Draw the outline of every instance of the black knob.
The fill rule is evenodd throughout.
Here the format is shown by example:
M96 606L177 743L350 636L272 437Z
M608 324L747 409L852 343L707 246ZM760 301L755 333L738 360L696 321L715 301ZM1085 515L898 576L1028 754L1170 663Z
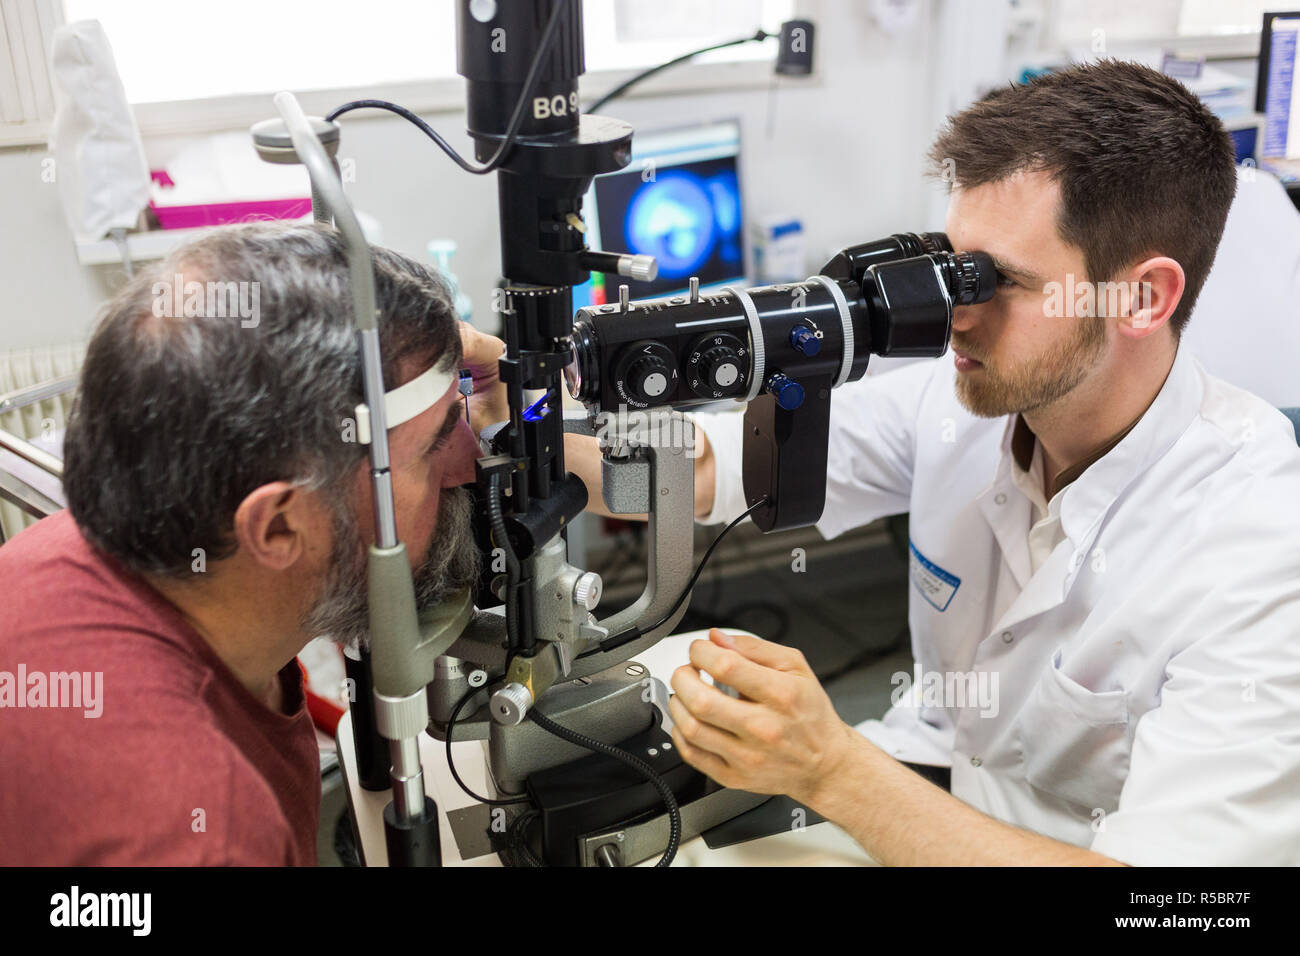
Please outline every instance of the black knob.
M649 355L634 362L628 371L628 387L649 402L653 402L663 397L671 385L672 371L666 361L656 355Z
M741 382L743 371L742 362L735 349L726 345L718 345L707 349L702 355L700 361L700 375L702 382L706 388L726 393L734 392Z
M740 337L728 332L715 332L696 339L686 357L684 369L687 385L699 396L713 401L742 394L747 387L750 371L750 358L748 346Z
M646 407L671 404L678 382L677 360L672 351L662 343L654 340L641 340L626 346L614 367L613 384L620 399L635 407Z

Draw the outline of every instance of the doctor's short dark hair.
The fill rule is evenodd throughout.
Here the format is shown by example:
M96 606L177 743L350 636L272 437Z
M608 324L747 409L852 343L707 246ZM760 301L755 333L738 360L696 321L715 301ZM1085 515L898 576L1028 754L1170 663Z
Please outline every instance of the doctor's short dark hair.
M1053 175L1062 190L1057 234L1083 251L1090 282L1108 281L1149 255L1165 255L1179 262L1186 275L1185 291L1169 322L1176 336L1180 336L1212 265L1236 187L1235 154L1231 140L1219 119L1179 81L1142 65L1111 59L1039 76L1026 84L999 88L948 121L929 151L932 174L962 188L997 182L1021 172L1044 171Z
M368 454L348 427L364 394L344 244L334 228L311 224L251 223L217 229L136 276L106 304L88 349L65 441L64 486L69 508L87 541L135 571L177 577L190 575L199 548L208 563L234 554L233 518L240 501L262 484L283 479L326 494L333 508L341 507L349 481ZM458 363L462 354L457 321L448 288L430 269L393 251L372 248L384 379L388 390L433 364Z

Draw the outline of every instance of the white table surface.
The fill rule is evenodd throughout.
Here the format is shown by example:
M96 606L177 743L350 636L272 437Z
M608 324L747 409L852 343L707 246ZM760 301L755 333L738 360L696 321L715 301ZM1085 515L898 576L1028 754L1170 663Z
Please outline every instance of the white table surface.
M838 866L875 865L873 861L846 832L826 821L818 824L715 850L709 848L700 836L680 845L673 866ZM503 866L497 854L491 853L468 860L462 860L447 814L476 803L458 787L447 768L445 744L423 732L419 741L427 793L438 806L443 866ZM349 799L355 813L363 857L368 865L388 865L381 812L391 799L391 791L367 791L358 786L350 714L345 714L338 726L338 751L345 768ZM634 658L649 668L652 675L667 683L674 669L688 660L690 642L708 636L705 630L668 637ZM488 795L486 741L465 741L452 744L456 768L468 786L481 794ZM653 859L641 865L654 865Z

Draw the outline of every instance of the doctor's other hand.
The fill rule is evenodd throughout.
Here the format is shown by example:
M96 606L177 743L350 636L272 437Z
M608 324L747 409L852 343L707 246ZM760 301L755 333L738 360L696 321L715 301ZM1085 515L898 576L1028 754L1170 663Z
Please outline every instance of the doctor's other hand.
M826 782L841 772L854 753L855 731L838 717L831 702L799 650L745 635L729 635L714 627L708 641L695 640L690 647L690 663L674 671L669 709L674 723L672 739L686 761L722 785L764 794L784 794L812 806ZM731 697L704 682L701 672L741 693L741 700Z
M468 401L470 424L475 435L479 435L483 427L510 418L505 386L500 380L498 362L507 347L501 338L476 330L470 323L463 321L459 324L463 355L460 367L471 371L473 382L473 392Z

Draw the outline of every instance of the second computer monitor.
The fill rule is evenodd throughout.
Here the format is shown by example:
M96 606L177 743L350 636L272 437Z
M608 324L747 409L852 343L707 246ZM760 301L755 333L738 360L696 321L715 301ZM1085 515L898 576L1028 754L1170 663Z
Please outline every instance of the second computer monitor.
M635 133L632 160L623 170L595 178L587 201L588 243L591 248L656 256L659 268L657 279L646 283L611 275L575 293L575 306L617 299L617 285L627 283L631 298L661 297L687 288L690 277L697 276L703 289L746 282L745 231L739 175L740 134L738 121L728 120L688 127Z

